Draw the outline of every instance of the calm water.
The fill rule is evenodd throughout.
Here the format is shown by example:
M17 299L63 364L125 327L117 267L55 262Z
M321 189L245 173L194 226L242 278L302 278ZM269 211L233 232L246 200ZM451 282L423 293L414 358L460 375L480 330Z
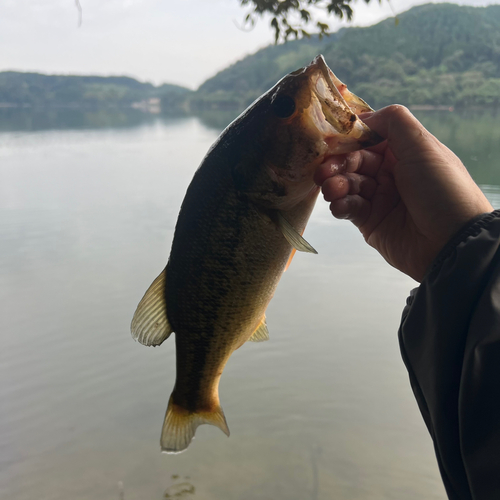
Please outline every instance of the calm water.
M397 327L407 294L416 283L389 267L363 240L350 224L330 218L325 202L318 203L305 235L320 255L298 254L283 278L267 313L271 341L246 345L232 356L221 380L221 399L232 435L228 440L216 427L201 426L188 452L174 456L160 454L158 440L166 406L174 381L175 356L173 340L156 349L143 347L130 339L129 322L143 293L165 264L180 203L193 172L222 127L225 117L158 118L126 113L34 113L0 109L0 313L2 318L0 368L0 498L12 500L134 500L173 498L209 500L401 500L441 500L445 498L430 440L413 398L397 344ZM468 116L453 113L419 113L419 118L463 159L496 207L500 207L500 128L494 115Z

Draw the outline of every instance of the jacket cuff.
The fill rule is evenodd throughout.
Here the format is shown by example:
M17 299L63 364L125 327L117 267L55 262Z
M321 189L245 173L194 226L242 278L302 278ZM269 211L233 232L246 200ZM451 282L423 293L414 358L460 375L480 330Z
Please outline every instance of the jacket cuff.
M439 269L442 265L453 253L459 245L469 238L478 236L481 231L492 221L497 218L500 218L500 208L491 212L478 215L466 223L448 242L438 254L428 269L421 282L425 282L429 275ZM420 287L416 287L410 291L410 295L407 297L406 304L403 313L403 322L405 318Z
M466 223L448 242L439 253L427 271L422 281L424 281L429 274L437 270L443 263L455 250L457 246L469 238L477 236L490 222L496 218L500 217L500 209L492 212L478 215Z

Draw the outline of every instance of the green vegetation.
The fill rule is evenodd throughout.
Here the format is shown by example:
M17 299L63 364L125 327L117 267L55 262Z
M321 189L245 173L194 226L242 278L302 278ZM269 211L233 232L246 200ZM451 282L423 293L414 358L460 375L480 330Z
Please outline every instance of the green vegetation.
M330 38L294 41L284 45L270 46L238 62L204 83L193 97L193 107L198 108L200 104L217 106L221 99L226 99L242 108L266 90L285 74L307 63L318 53L323 53L327 62L338 77L348 85L350 89L376 107L396 102L409 105L482 106L498 106L500 102L500 5L481 8L466 7L450 4L427 4L412 9L400 15L398 25L391 18L371 27L343 29Z
M255 54L247 57L219 73L201 85L197 92L191 96L190 105L192 109L205 109L237 107L244 108L273 85L286 74L309 63L312 59L324 49L325 43L315 38L296 41L292 41L282 45L271 45L259 51Z
M46 75L35 73L8 72L0 72L0 104L30 107L98 108L113 107L129 107L135 103L147 106L150 99L165 100L166 105L173 109L181 105L190 90L179 86L166 84L157 88L149 83L142 83L132 78L126 77L71 76L55 75Z
M275 34L275 41L304 38L310 38L311 34L307 30L313 30L318 33L320 38L325 35L329 34L329 25L323 21L317 20L315 16L318 11L341 18L352 19L353 10L350 5L353 0L240 0L241 5L252 7L245 18L245 23L253 26L258 18L266 15L270 17L270 25ZM365 0L366 4L371 0ZM311 10L312 6L316 10Z
M208 80L195 92L182 87L166 84L158 87L126 77L60 76L7 72L0 73L0 103L36 107L85 107L90 108L135 106L147 110L158 109L161 102L162 111L199 113L214 109L233 111L241 111L287 73L307 64L319 53L323 53L328 63L338 77L348 85L350 89L376 108L397 102L407 105L419 105L467 107L476 106L500 107L500 5L477 8L446 4L427 4L412 9L400 15L398 25L391 18L367 28L346 28L327 38L312 37L267 47L227 68Z
M325 49L325 56L340 79L349 83L353 90L378 107L393 102L401 102L407 104L424 104L465 106L476 105L498 105L500 100L500 5L483 8L462 7L452 4L428 5L413 8L401 16L398 27L389 19L369 28L346 30L340 44L332 44Z

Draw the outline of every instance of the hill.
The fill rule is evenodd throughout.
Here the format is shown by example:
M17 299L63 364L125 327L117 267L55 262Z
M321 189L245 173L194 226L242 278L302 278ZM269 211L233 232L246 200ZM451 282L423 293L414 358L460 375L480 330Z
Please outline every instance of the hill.
M7 71L0 73L0 103L4 105L12 105L34 107L87 107L91 108L114 107L129 107L133 104L147 104L150 99L164 99L171 102L171 107L184 100L191 90L175 85L165 84L157 88L149 83L143 83L131 78L122 76L104 77L97 76L47 75L36 73L28 73Z
M398 24L391 18L369 27L342 29L333 36L322 40L313 39L294 42L281 46L268 47L240 61L206 81L191 98L193 108L214 106L219 104L245 106L288 72L306 64L318 53L323 53L327 62L340 79L354 91L376 107L395 102L406 104L457 105L500 105L500 6L478 7L466 7L453 4L428 4L412 8L399 16Z
M316 37L266 47L223 70L202 84L196 92L183 87L167 84L158 87L126 77L70 76L12 72L0 72L0 104L42 107L73 107L94 108L135 106L147 110L158 110L160 101L162 110L170 112L189 111L196 113L213 109L242 110L287 73L307 64L319 53L323 53L328 64L342 81L354 92L376 107L396 102L408 105L481 106L496 107L500 105L500 4L484 7L468 7L451 4L428 4L412 8L399 16L398 24L391 18L366 28L344 28L329 37L320 40Z
M315 36L314 38L288 42L280 45L271 45L243 59L209 79L200 86L196 93L191 96L191 107L199 108L214 107L245 107L275 84L278 80L288 73L309 63L315 56L323 51L325 47L325 40L318 40ZM336 40L340 33L336 33L330 36L329 41Z

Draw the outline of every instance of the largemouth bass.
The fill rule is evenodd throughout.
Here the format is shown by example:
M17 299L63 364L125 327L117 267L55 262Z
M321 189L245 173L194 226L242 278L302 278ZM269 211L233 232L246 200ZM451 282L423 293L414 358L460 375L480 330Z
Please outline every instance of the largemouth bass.
M265 312L284 270L296 250L317 253L302 236L319 191L313 180L314 172L327 155L351 152L378 143L381 139L358 118L357 114L371 110L365 102L348 91L327 66L322 56L318 56L311 64L286 76L256 101L221 133L196 172L181 206L167 266L149 288L137 308L131 326L133 337L144 345L158 346L175 331L176 355L176 382L168 404L161 436L161 447L164 452L177 453L187 448L200 424L213 424L229 436L229 430L219 401L218 384L225 365L232 353L247 341L268 340Z

